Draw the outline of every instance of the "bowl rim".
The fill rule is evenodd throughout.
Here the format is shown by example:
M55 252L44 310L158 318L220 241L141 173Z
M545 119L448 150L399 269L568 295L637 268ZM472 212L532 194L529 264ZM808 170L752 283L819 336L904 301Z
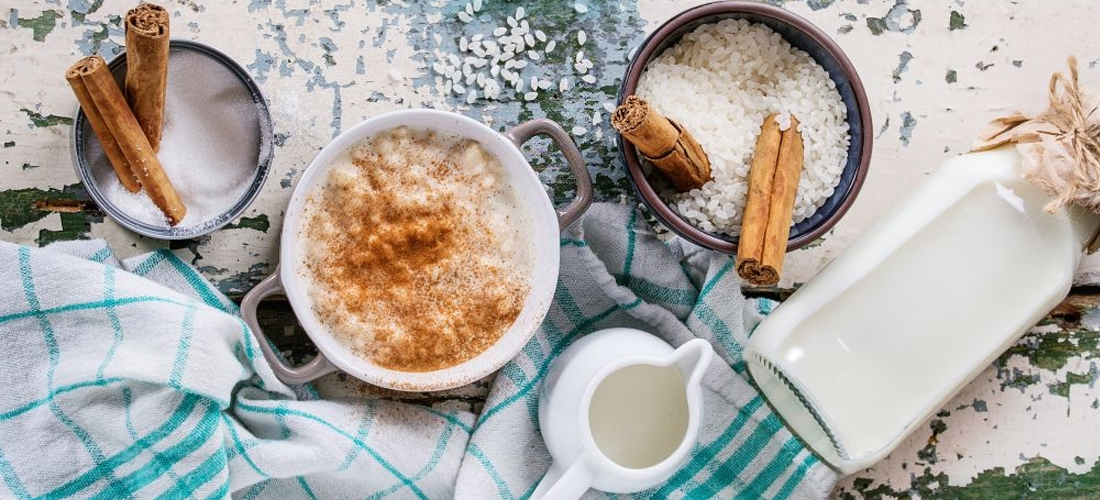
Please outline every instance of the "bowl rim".
M279 276L284 292L305 332L321 353L335 366L351 376L375 386L401 391L427 392L452 389L473 383L497 371L517 356L536 334L550 310L559 273L560 259L558 216L551 199L523 151L508 135L472 118L455 112L425 108L394 110L368 117L339 134L318 151L297 181L286 204L279 236ZM507 179L517 194L523 195L531 219L527 230L533 250L534 259L530 271L530 287L519 315L497 340L478 354L460 363L429 371L404 371L384 367L355 353L339 338L338 334L323 323L314 309L311 279L302 272L302 261L308 256L304 231L306 205L318 185L324 184L337 159L351 148L365 140L400 126L429 129L475 140L499 161Z
M274 156L274 124L268 103L258 84L242 65L226 54L211 46L187 39L169 39L169 50L184 50L198 53L220 64L237 77L250 94L258 112L260 146L255 173L247 190L229 209L207 221L183 228L168 227L164 228L140 222L118 208L103 194L91 173L88 159L85 155L83 145L95 135L86 132L87 116L78 104L74 113L69 135L70 153L74 169L85 190L101 211L122 227L140 235L166 241L195 239L212 233L231 223L245 213L262 191L269 176ZM127 62L127 52L124 48L107 62L108 68L113 74Z
M804 18L787 10L768 4L735 0L721 0L687 9L667 20L643 41L637 53L629 63L617 96L618 105L635 93L640 77L660 42L687 24L712 15L732 13L754 14L787 24L808 36L834 58L852 88L864 131L873 130L870 108L865 88L853 64L839 45L819 28ZM618 139L620 154L627 168L628 180L648 209L672 231L687 240L712 250L730 254L736 254L738 244L715 236L694 226L672 210L661 198L645 176L635 148L619 134ZM811 230L788 241L787 252L806 246L831 229L848 211L860 192L868 171L873 142L872 134L863 133L860 160L855 172L852 184L832 214Z

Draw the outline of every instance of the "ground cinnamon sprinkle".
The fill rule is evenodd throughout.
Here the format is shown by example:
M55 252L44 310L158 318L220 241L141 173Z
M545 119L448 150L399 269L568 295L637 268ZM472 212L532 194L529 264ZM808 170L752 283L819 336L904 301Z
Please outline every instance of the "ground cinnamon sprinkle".
M530 288L530 243L523 240L525 210L503 177L501 166L474 141L432 132L401 127L379 135L350 151L342 164L331 167L327 181L314 190L306 204L303 231L306 244L305 265L311 275L313 307L320 320L358 354L380 366L401 371L432 371L462 363L489 348L516 320Z

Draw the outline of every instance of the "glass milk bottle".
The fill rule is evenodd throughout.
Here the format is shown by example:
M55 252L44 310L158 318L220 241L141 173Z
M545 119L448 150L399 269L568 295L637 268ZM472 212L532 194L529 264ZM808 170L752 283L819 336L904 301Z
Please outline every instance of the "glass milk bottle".
M947 161L938 172L925 181L763 321L749 339L745 357L755 381L786 423L827 462L844 474L853 473L880 460L1068 295L1078 261L1100 227L1100 216L1073 205L1049 213L1043 210L1052 198L1021 177L1024 159L1013 145L989 151L964 155Z

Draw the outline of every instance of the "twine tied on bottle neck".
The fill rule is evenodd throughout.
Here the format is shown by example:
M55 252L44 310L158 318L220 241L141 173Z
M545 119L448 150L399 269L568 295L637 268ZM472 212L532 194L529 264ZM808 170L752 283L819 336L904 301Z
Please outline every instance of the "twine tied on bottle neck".
M979 136L972 151L984 151L1012 142L1023 157L1024 177L1053 199L1044 209L1051 214L1068 205L1077 205L1100 214L1100 106L1100 101L1094 93L1084 91L1079 87L1077 60L1071 56L1069 60L1069 77L1060 72L1052 75L1049 86L1049 108L1035 117L1028 117L1019 112L993 120Z

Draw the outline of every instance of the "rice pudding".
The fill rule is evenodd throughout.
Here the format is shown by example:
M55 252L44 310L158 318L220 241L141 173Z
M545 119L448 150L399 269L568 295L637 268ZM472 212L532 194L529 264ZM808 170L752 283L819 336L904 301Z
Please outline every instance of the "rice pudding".
M304 247L297 268L307 286L313 311L324 327L357 355L378 366L399 371L420 372L443 369L467 361L490 347L509 329L520 312L530 290L534 256L529 209L511 185L503 165L474 140L432 130L398 127L374 136L342 153L330 166L326 176L307 195L298 237Z

